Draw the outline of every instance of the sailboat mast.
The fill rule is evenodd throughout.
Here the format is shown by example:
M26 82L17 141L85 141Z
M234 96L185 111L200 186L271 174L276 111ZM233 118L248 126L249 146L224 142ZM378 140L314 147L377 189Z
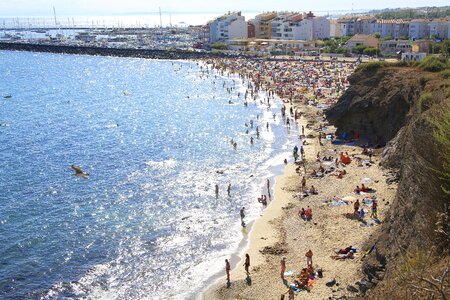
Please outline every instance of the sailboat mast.
M161 8L159 8L160 22L160 28L162 28L162 21Z
M57 25L57 21L55 7L53 6L54 17L55 25L56 27Z

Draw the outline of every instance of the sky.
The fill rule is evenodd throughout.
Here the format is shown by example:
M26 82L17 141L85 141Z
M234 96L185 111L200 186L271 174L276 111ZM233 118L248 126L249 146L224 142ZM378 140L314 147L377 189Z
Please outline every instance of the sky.
M207 1L193 0L79 0L0 0L0 17L29 17L52 16L54 5L59 16L77 16L88 15L95 16L104 15L143 14L151 12L157 12L159 8L166 13L186 12L219 13L230 11L256 12L271 11L306 11L321 12L315 14L324 15L328 11L332 12L358 10L406 7L437 6L449 5L449 0L379 0L375 1L361 0L311 0L307 1L277 0L225 0L217 1L213 0Z

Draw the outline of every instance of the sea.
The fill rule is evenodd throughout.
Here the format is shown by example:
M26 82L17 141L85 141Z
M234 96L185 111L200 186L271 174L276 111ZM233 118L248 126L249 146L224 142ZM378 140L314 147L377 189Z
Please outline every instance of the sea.
M231 74L219 74L196 62L4 51L0 52L0 299L196 299L214 279L224 275L224 259L241 255L246 247L243 241L249 229L242 227L239 212L242 206L246 208L245 222L248 226L264 212L256 197L267 192L267 178L273 188L275 177L283 172L285 158L291 161L291 150L298 140L298 128L287 128L280 112L282 101L271 98L271 107L261 103L266 93L260 92L257 100L244 105L244 94L248 83ZM88 179L73 175L72 163L89 174ZM215 196L215 184L219 185L219 195ZM227 193L227 185L231 183L231 193ZM231 145L231 140L237 143L236 149ZM261 134L257 138L256 126Z

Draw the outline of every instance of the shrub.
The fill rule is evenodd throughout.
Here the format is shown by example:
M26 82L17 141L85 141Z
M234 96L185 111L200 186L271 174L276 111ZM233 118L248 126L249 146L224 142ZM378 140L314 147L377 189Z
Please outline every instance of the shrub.
M431 93L423 93L419 99L419 103L422 110L423 111L424 111L430 108L432 104L433 98L433 97Z
M450 77L450 69L447 69L442 71L441 70L440 75L445 79L449 79Z
M223 43L214 43L210 45L211 48L221 50L225 50L227 49L227 45Z
M380 52L381 51L377 48L366 48L363 50L363 54L370 56L374 56L379 54Z
M439 72L444 70L450 68L450 64L448 60L444 57L440 56L427 56L418 66L424 70L434 72Z
M357 68L363 71L373 71L378 69L384 67L388 66L390 64L387 62L383 62L379 61L381 62L371 62L362 64Z
M427 76L421 76L419 80L421 86L424 87L425 87L426 83L431 79Z
M437 129L434 132L434 136L436 140L441 146L442 166L442 171L437 171L440 176L442 183L441 187L445 194L450 195L450 105L447 105L444 109L441 115L434 118L433 122Z

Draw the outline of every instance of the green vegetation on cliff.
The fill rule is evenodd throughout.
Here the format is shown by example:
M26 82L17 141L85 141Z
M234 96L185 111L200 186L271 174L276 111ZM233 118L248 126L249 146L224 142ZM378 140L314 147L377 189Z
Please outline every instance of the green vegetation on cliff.
M434 119L433 122L435 124L436 128L434 135L435 138L441 147L442 165L442 171L437 171L442 181L441 189L448 195L450 195L450 106L447 106L444 110L442 114Z

